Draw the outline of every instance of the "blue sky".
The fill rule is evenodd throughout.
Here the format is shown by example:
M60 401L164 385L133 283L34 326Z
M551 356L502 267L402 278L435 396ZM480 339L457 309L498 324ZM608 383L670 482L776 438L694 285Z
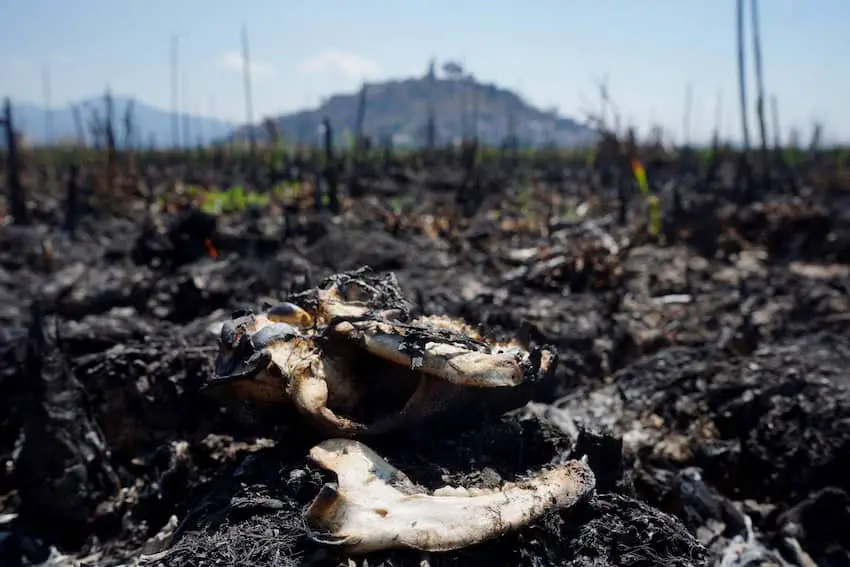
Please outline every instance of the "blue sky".
M429 59L457 60L481 80L519 89L535 105L558 108L562 115L576 116L599 107L595 81L607 75L610 92L624 118L645 133L654 122L680 137L688 83L693 88L692 138L706 140L714 123L716 100L722 98L724 136L738 137L734 0L314 0L298 2L269 0L0 0L0 92L17 100L42 103L42 68L49 64L54 106L89 97L110 85L112 90L164 108L170 108L169 36L179 34L180 66L185 73L186 101L199 113L240 121L244 116L240 50L240 27L247 24L254 70L255 117L317 105L324 95L356 89L360 81L423 74ZM829 139L850 139L850 0L760 0L765 81L768 92L778 97L781 122L785 128L796 127L807 137L813 120L824 121Z

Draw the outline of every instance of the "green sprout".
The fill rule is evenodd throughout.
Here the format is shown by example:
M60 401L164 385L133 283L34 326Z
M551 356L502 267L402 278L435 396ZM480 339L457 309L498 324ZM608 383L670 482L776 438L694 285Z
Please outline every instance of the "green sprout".
M209 191L203 194L201 208L204 212L215 215L226 213L241 212L254 205L267 205L269 201L268 195L256 192L248 191L241 185L237 185L225 191Z
M662 223L660 201L656 196L651 194L644 166L636 157L631 162L633 172L642 194L648 202L650 219L649 228L651 236L657 236L661 233Z
M389 205L393 212L396 216L400 216L403 210L403 205L402 201L400 197L394 197L389 200Z
M298 181L292 180L294 181L288 181L276 184L272 189L272 194L277 198L287 202L295 201L301 193L301 185Z

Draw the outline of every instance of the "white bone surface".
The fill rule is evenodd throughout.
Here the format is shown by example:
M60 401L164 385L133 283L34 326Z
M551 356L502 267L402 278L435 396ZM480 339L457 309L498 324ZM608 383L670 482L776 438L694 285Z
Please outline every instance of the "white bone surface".
M572 507L595 488L595 476L585 461L571 460L551 470L543 471L530 480L508 484L497 490L468 489L461 487L444 487L431 495L417 489L406 476L361 442L345 439L329 439L311 449L310 457L321 466L338 474L338 490L327 484L305 513L305 518L314 538L343 546L347 552L354 554L404 547L433 552L454 550L489 540L530 523L550 510Z
M425 346L419 368L427 373L458 384L485 387L510 387L520 385L523 379L522 371L513 354L491 353L478 352L456 345L428 341ZM411 361L410 357L399 348L406 339L402 334L380 332L381 327L391 329L388 325L361 324L359 327L365 331L362 339L364 348L383 358L400 364L409 365ZM337 332L348 333L353 332L358 326L344 323L336 327Z

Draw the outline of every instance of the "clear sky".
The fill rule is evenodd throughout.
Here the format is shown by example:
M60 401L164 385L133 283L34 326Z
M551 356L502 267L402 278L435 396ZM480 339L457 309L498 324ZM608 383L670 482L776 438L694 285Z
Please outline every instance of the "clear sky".
M259 0L0 0L0 92L21 101L43 103L42 69L49 64L53 106L100 94L108 83L116 94L129 95L156 106L170 108L170 36L178 34L180 66L185 73L186 101L199 113L238 121L245 117L240 52L242 23L247 26L254 74L255 117L313 106L330 93L355 90L361 80L421 75L430 58L459 61L480 80L515 88L540 107L557 107L562 115L575 116L599 108L596 81L607 76L610 93L625 118L645 133L653 122L681 136L688 84L693 91L691 135L698 140L707 138L713 126L717 99L722 99L724 136L737 138L739 129L736 79L735 0L723 0ZM782 127L797 127L807 137L813 120L824 121L828 138L850 140L850 0L760 0L760 11L766 90L778 98Z

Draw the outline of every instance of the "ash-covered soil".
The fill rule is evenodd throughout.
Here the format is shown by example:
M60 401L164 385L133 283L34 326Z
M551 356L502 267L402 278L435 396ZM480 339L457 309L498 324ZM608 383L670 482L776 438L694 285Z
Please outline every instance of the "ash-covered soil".
M382 198L369 194L345 205L341 215L308 212L286 217L275 209L213 218L192 209L148 212L128 207L120 214L90 209L79 219L73 237L65 230L60 201L39 202L32 227L0 227L0 564L5 565L480 565L661 566L850 565L850 239L847 200L839 195L769 196L746 206L707 191L683 189L677 214L665 216L664 239L648 236L639 205L625 227L595 199L576 197L569 215L544 215L495 193L471 208L450 191L428 191L409 179L381 181ZM520 336L559 350L555 384L521 409L486 422L419 432L415 440L382 439L368 444L425 488L453 485L495 487L569 458L587 457L598 479L594 497L572 509L551 512L535 524L475 547L437 555L404 550L353 559L309 539L300 514L330 476L306 458L321 435L290 414L249 422L200 388L211 372L217 344L207 328L237 308L278 301L336 272L365 266L395 273L406 295L425 313L459 316L497 338ZM404 200L403 213L390 212L386 198ZM567 182L558 193L582 195Z

